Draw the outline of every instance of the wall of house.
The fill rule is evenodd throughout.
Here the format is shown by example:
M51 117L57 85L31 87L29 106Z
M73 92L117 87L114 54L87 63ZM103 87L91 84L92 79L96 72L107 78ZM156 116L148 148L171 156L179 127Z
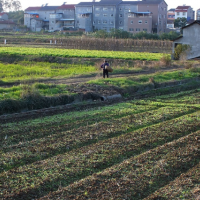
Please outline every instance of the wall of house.
M109 6L97 5L99 6L94 6L93 17L93 22L94 30L102 30L109 31L114 28L116 28L116 6Z
M15 25L13 24L0 24L0 30L5 29L10 29L10 30L14 28Z
M43 24L43 22L39 20L33 19L31 19L31 26L30 27L31 31L36 32L37 31L41 31Z
M94 31L93 30L93 16L92 14L93 10L92 6L77 6L75 9L75 17L76 21L75 24L75 28L84 29L88 32ZM92 13L89 16L89 17L84 16L84 13Z
M200 25L196 24L194 24L188 27L183 29L183 37L173 42L173 48L172 52L174 53L175 46L178 44L185 44L190 45L191 49L192 50L188 53L187 58L189 59L193 58L198 57L200 56L200 33L199 35L200 29Z
M145 31L149 33L153 32L152 31L152 17L150 16L138 16L136 17L129 17L128 20L128 31L132 33L137 33L141 31Z
M198 9L196 13L196 20L200 20L200 9Z
M6 14L4 14L0 16L0 20L8 20L8 15Z
M138 7L137 5L125 4L121 3L119 6L119 14L116 16L118 16L118 20L117 20L119 24L119 26L122 30L122 27L124 31L128 31L129 30L128 25L128 16L129 12L136 12L138 11Z
M153 13L152 18L152 25L153 31L157 33L162 32L166 32L167 22L167 5L164 1L159 4L146 4L138 5L138 11L140 12L144 12L148 11Z
M74 19L75 15L75 9L68 9L62 10L64 9L60 9L55 11L57 12L55 13L62 13L63 14L63 18L68 19Z

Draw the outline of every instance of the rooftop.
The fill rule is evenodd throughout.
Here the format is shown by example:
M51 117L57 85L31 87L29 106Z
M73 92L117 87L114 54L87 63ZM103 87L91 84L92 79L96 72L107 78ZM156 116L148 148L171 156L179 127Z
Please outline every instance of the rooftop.
M28 8L24 10L26 11L33 11L40 10L41 7L28 7Z
M75 4L64 4L62 5L58 7L57 6L57 10L61 10L70 9L75 9Z

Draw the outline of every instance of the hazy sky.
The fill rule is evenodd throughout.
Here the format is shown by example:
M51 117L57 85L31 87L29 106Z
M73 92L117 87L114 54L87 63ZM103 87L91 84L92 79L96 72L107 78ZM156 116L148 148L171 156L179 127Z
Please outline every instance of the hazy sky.
M53 6L61 5L66 1L68 5L69 4L76 4L80 2L92 2L92 0L56 0L36 0L32 1L26 0L20 0L22 7L22 11L30 6L42 6L40 5L48 3L48 5ZM165 0L165 1L168 5L168 9L175 8L180 5L186 4L187 5L191 6L195 11L200 8L200 0L189 0L191 1L185 0Z

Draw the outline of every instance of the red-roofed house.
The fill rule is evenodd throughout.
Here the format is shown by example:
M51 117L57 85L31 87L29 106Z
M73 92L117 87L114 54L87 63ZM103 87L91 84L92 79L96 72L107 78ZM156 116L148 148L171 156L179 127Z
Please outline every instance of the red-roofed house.
M182 6L178 6L175 10L175 19L179 18L183 18L183 17L187 19L187 21L194 20L194 10L190 7L192 6L188 6L184 5Z
M9 20L0 20L0 30L3 30L1 29L6 30L12 30L16 25L13 21Z
M8 14L4 12L0 13L0 20L8 20Z
M31 29L31 19L34 18L39 18L39 16L38 11L39 11L41 7L27 7L29 8L25 9L24 14L24 25ZM35 27L34 30L35 31L36 31Z
M0 30L4 29L5 30L9 30L7 29L12 30L15 26L16 24L12 21L8 19L8 14L4 12L0 13Z

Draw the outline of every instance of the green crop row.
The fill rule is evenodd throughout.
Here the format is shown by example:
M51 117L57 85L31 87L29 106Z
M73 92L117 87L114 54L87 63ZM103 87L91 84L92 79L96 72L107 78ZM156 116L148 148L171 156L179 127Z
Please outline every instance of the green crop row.
M66 196L72 199L76 198L81 199L87 198L102 199L121 199L122 196L127 198L132 197L136 199L141 199L146 197L168 184L173 179L191 168L199 162L200 115L198 102L199 98L199 90L193 90L184 92L171 96L170 100L165 96L152 99L138 100L101 107L94 108L81 111L61 114L43 118L39 118L32 120L26 120L19 122L0 124L0 198L7 199L33 199L42 197L48 194L49 198L57 199L59 196L64 199L60 191ZM184 95L189 99L193 99L194 104L187 101ZM50 194L53 191L57 191Z
M92 199L143 199L161 187L171 182L173 178L179 176L184 172L200 162L200 155L198 150L200 147L200 143L194 139L200 135L200 132L198 131L175 141L153 149L134 157L125 160L121 163L105 170L99 173L96 173L67 187L61 187L55 192L51 193L39 200L60 199L65 199L66 196L70 199L80 199L80 200L89 198ZM188 198L187 191L190 191L192 186L197 185L197 190L199 195L198 181L199 175L198 173L198 177L193 177L189 180L190 177L186 176L182 183L179 183L179 187L175 183L175 188L171 187L177 198L174 198L172 191L160 190L165 193L159 193L151 198L151 197L145 199L197 199L192 195ZM185 188L185 194L182 187L187 180L189 188ZM199 172L199 168L198 171L193 171L194 176ZM191 179L196 180L196 182L192 183Z
M29 141L26 136L22 135L21 138L20 144L14 145L9 144L14 140L16 140L15 135L6 139L2 144L2 158L0 158L0 167L0 171L7 170L17 166L21 166L24 164L33 162L38 160L42 160L75 148L80 147L86 144L98 142L98 141L109 138L119 135L124 134L133 130L163 121L171 119L179 116L185 114L193 112L197 109L193 108L184 108L165 107L157 110L149 111L137 114L133 114L117 119L113 118L109 119L101 120L101 122L96 122L93 119L93 124L88 126L80 126L76 128L69 131L57 131L54 127L47 133L51 134L47 137L43 137L39 139L34 139L33 141ZM29 132L33 135L32 131L29 128ZM89 121L86 118L85 121Z
M114 51L110 51L90 50L85 50L69 49L65 49L45 48L37 48L17 47L2 47L0 50L0 55L11 55L15 56L20 55L35 55L43 57L45 56L66 57L96 58L111 58L120 59L141 60L160 60L160 58L164 55L160 53L134 52L130 52Z
M154 193L145 198L144 200L149 200L154 199L157 197L165 199L170 196L171 199L198 199L198 198L200 194L200 182L199 184L200 176L200 162L195 166L190 169L190 170L185 173L181 174L181 176L177 177L175 180L170 182L169 184L158 190Z
M67 153L62 154L37 162L19 167L0 174L0 183L3 185L1 193L9 198L19 199L26 196L27 197L32 199L35 194L38 198L46 193L46 192L58 189L59 185L65 186L89 175L92 173L98 172L124 160L138 155L144 152L183 136L193 131L200 129L199 112L193 114L184 116L179 118L168 121L165 121L159 124L151 126L113 138L97 142L97 143L75 149ZM198 157L197 144L194 143L188 150L188 156L192 156L191 148L197 148L195 155ZM48 148L46 151L40 151L40 149L34 149L41 155L48 152ZM179 148L186 148L185 145L178 145ZM162 155L168 154L167 153L163 147L163 151ZM190 143L190 139L187 138L186 142ZM156 153L152 153L152 160ZM160 155L158 161L163 158ZM12 192L9 192L9 188L12 188ZM171 152L174 147L169 148ZM10 163L15 160L10 159ZM32 147L30 146L29 152ZM172 164L169 165L173 168ZM29 158L31 160L31 154ZM146 162L148 162L148 158ZM150 167L151 163L149 163Z

